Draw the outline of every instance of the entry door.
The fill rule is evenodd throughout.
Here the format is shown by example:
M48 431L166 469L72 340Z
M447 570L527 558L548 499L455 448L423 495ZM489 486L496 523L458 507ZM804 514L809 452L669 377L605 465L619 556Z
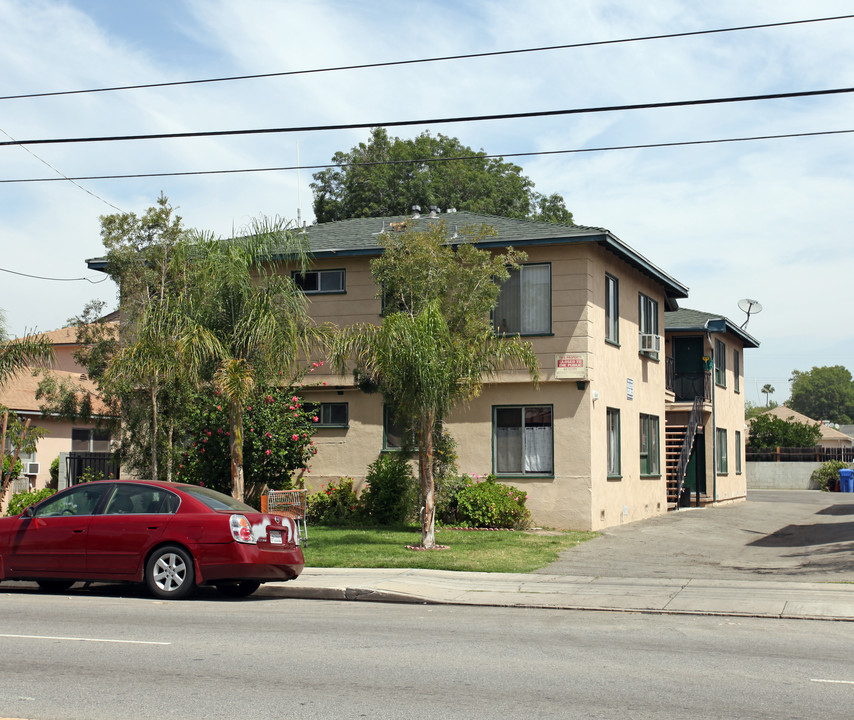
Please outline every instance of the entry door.
M674 389L677 401L693 401L695 397L705 395L705 383L703 357L704 345L703 336L689 336L687 337L673 337L673 344L675 380Z
M691 492L693 496L696 492L698 487L701 494L706 493L705 453L704 435L697 435L695 439L685 476L684 484Z

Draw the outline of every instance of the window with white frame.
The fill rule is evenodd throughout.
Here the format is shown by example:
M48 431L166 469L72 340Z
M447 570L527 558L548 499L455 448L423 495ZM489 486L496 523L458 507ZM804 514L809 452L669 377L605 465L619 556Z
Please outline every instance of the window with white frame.
M640 414L640 469L641 475L652 476L660 476L659 428L659 416Z
M615 478L621 476L621 454L620 431L620 413L619 409L611 408L607 408L607 476Z
M306 294L325 294L342 293L346 291L345 280L345 269L330 269L328 270L314 270L303 273L296 271L292 271L292 278L295 284Z
M554 470L553 447L553 410L551 406L495 406L493 410L493 441L495 474L502 475L552 474Z
M727 432L725 429L717 428L716 431L716 454L717 474L728 474L728 468Z
M606 273L605 279L606 287L605 307L606 323L606 333L605 337L606 341L619 345L619 283L618 279Z
M511 270L508 279L502 284L500 294L493 315L495 328L498 333L530 335L551 333L551 267L549 263L539 264L524 265L517 269Z

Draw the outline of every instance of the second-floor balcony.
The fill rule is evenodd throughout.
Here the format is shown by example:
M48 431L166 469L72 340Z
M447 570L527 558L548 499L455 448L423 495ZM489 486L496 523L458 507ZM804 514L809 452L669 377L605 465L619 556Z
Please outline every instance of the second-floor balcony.
M674 358L668 356L665 360L666 382L666 389L674 393L676 402L693 402L694 398L700 396L707 401L711 401L711 375L710 371L688 372L677 372Z

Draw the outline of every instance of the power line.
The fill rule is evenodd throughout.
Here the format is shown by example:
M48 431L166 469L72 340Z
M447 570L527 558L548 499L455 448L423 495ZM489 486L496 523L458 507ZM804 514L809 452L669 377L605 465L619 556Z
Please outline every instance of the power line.
M378 127L398 127L418 125L430 125L498 120L535 118L622 111L697 106L732 103L835 95L854 92L854 87L794 92L655 103L642 103L625 105L501 114L377 122L253 129L185 132L181 133L164 133L112 136L36 139L0 142L0 146L87 143L167 139L181 139L207 137L238 136L363 129Z
M85 277L71 278L61 278L40 276L19 272L4 268L0 268L0 271L19 276L35 279L51 281L67 282L76 281L86 281L92 284L99 284L110 278L106 277L98 280L94 280Z
M80 189L118 211L123 212L121 209L88 189L78 184L75 180L68 177L48 162L33 152L27 147L21 146L25 151L55 172L61 177L52 179L65 180L70 182ZM14 141L11 135L1 128L0 131L7 137Z
M417 59L337 66L312 69L179 81L117 86L87 89L33 93L4 96L0 96L0 101L80 94L95 93L225 82L343 71L367 69L468 59L589 47L696 36L841 20L854 18L854 14L837 16L705 30L644 36L601 41L593 41L520 49L452 55Z
M480 159L497 159L599 152L718 144L848 134L854 133L854 129L752 136L627 145L496 154L481 154L465 156L361 162L350 163L246 168L239 169L141 173L83 176L64 179L75 180L103 180L235 174L301 170L314 170L338 167L361 167L465 161ZM62 177L48 177L44 178L0 179L0 183L36 183L62 181Z

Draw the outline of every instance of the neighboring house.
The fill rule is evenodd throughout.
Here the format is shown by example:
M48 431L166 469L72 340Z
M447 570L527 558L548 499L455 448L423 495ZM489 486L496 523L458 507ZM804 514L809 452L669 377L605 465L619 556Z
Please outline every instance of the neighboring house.
M72 453L80 454L103 453L109 450L109 433L96 427L95 422L67 421L54 416L43 417L40 407L44 400L36 400L38 385L47 374L61 381L72 383L93 394L97 394L95 383L88 379L83 368L77 364L73 356L78 347L75 328L69 327L40 334L52 342L54 349L54 360L51 369L25 369L6 383L0 390L0 404L15 412L21 420L31 419L31 425L43 427L48 432L39 442L34 453L19 454L23 467L23 473L15 485L15 491L28 488L37 489L47 486L50 481L50 465L55 458L62 456L64 460ZM60 477L67 477L68 461L60 469ZM7 438L7 453L11 448L11 439ZM93 409L97 412L101 409L96 402Z
M667 381L667 454L669 494L671 502L676 500L675 490L682 475L683 485L691 494L691 502L703 504L744 498L746 494L745 460L746 436L744 397L742 392L744 373L744 350L758 347L758 341L725 317L689 309L679 309L665 314Z
M687 288L609 232L600 228L551 224L460 212L418 217L356 219L316 225L305 229L314 259L312 270L300 282L309 296L314 320L344 325L361 321L380 322L381 302L369 268L370 259L380 253L378 234L444 221L451 237L468 225L488 224L498 233L479 246L499 250L510 246L527 252L527 262L506 283L494 315L496 327L507 332L517 332L532 343L543 369L538 390L523 371L505 372L485 386L482 395L446 418L448 431L456 441L459 471L480 476L490 473L526 492L535 523L558 528L599 529L656 515L675 505L675 495L669 499L663 445L665 425L672 409L678 418L684 414L683 398L667 388L669 358L677 357L664 340L666 310L677 311L679 299L687 297ZM381 396L359 392L351 377L326 376L326 386L305 387L306 398L320 406L322 423L314 439L318 449L311 475L316 484L351 475L359 486L378 453L400 447L400 434L386 413ZM727 429L726 447L733 464L704 489L713 501L745 496L745 479L739 462L743 440L743 399L737 393L742 371L739 360L727 366L723 388L703 408L703 428ZM730 324L709 337L726 341L728 357L757 342ZM724 406L725 424L708 425L714 403ZM685 338L699 335L693 327L679 333Z
M819 427L821 435L817 445L824 448L847 448L854 447L854 438L835 428L818 420L815 420L803 414L784 406L780 406L767 410L764 414L768 414L773 415L783 420L815 425Z

